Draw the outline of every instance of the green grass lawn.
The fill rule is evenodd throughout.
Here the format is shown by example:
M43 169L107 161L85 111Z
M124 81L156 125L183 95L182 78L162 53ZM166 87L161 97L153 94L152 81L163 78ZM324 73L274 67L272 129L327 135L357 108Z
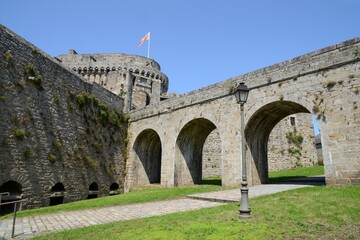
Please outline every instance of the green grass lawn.
M63 204L54 206L41 208L22 211L17 213L17 217L23 217L33 215L44 214L62 211L69 211L103 207L138 203L154 201L166 200L180 198L184 197L190 194L198 193L215 191L224 190L224 188L220 186L216 185L198 185L189 187L170 188L150 187L124 194L80 201ZM8 218L12 217L12 213L4 216L3 215L0 219Z
M150 187L125 194L118 195L99 198L68 203L55 206L47 207L36 209L22 211L17 213L17 217L22 217L41 214L51 213L61 211L69 211L93 208L139 203L144 202L166 200L184 197L190 194L214 191L225 190L221 185L221 178L212 178L202 180L202 185L197 185L189 187L170 188ZM315 167L311 168L307 168L286 171L282 171L269 173L269 179L271 183L295 177L320 175L323 174L323 167ZM12 213L1 217L0 219L8 218L12 217Z
M303 168L302 168L284 171L270 172L269 173L269 182L272 183L277 183L295 178L313 176L323 175L324 173L324 167L322 166L315 166L317 167Z
M360 186L338 187L329 187L322 186L299 189L255 198L250 201L252 212L252 219L238 219L238 204L228 204L224 206L161 216L94 226L41 236L33 239L84 239L88 240L109 239L197 239L205 239L325 239L360 239Z

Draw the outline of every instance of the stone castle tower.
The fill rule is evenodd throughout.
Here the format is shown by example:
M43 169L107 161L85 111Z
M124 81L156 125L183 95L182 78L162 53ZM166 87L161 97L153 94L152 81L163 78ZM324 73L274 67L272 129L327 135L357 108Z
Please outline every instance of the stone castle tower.
M127 112L131 110L140 109L150 104L154 104L166 98L166 93L168 89L168 79L166 75L161 72L160 65L152 59L134 55L120 54L79 54L74 50L69 50L68 54L58 56L57 59L64 65L86 78L91 83L96 83L108 90L118 95L122 96L125 100L125 105L124 110Z

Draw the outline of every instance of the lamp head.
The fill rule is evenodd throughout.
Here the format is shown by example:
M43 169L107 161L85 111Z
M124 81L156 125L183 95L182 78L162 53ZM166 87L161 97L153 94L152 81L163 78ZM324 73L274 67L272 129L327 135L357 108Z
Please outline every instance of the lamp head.
M246 103L248 96L249 91L250 89L246 86L244 82L241 82L238 86L235 92L236 100L237 98L237 103L241 104L242 105Z

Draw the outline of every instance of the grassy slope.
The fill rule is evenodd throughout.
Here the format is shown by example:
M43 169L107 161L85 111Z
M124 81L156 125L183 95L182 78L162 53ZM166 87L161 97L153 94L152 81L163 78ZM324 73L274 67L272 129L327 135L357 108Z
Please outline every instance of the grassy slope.
M89 240L96 239L222 239L350 239L360 239L360 206L357 201L360 197L360 187L318 187L299 189L251 199L251 205L253 217L249 219L238 219L238 204L228 204L221 207L212 208L189 212L179 213L163 216L120 222L72 230L43 236L35 239L85 239Z
M158 187L145 188L138 191L132 192L125 194L81 201L58 205L57 206L47 207L23 211L17 213L17 217L23 217L33 215L43 214L61 211L69 211L85 209L129 204L153 201L157 201L171 199L180 198L190 194L197 193L224 190L221 186L221 179L217 178L203 180L203 184L215 184L213 185L198 185L190 187L186 187L166 189ZM312 168L308 168L285 171L282 171L269 173L269 178L272 183L295 177L320 175L323 174L323 167L314 167ZM0 219L8 218L12 217L12 213L1 217Z
M223 190L222 186L208 185L196 185L198 186L176 188L166 189L158 187L152 187L141 189L141 190L124 194L93 199L74 202L59 205L50 207L46 207L37 209L27 210L17 213L17 217L23 217L33 215L43 214L61 211L69 211L93 208L121 205L131 204L144 202L157 201L163 200L180 198L190 194L197 193L214 191ZM4 216L3 215L0 219L8 218L12 217L12 213Z

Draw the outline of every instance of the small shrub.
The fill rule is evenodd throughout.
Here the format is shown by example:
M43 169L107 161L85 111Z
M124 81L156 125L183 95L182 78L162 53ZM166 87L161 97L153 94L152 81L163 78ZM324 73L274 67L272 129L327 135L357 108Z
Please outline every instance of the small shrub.
M289 148L288 149L288 153L289 153L294 156L297 156L295 155L300 156L302 155L302 154L300 149L291 147Z
M95 171L96 170L99 168L99 163L98 163L92 159L89 155L85 155L83 158L84 161L86 165Z
M45 89L44 88L42 84L42 77L38 71L36 70L34 65L30 63L24 67L23 71L24 75L28 82L29 82L35 85L37 89L41 91Z
M354 51L353 53L355 58L358 57L360 57L360 49L358 46Z
M301 149L302 149L301 145L302 145L304 139L302 135L297 133L296 129L292 132L290 132L286 133L286 137L288 141L289 144L293 144L297 147Z
M336 84L336 82L332 81L328 81L323 85L328 89L329 89L333 88Z
M82 158L81 154L77 153L75 156L75 160L78 161L80 161Z
M350 80L351 79L355 77L355 76L356 75L352 74L350 75L349 76Z
M314 105L312 110L314 114L316 114L320 112L320 109L318 105Z
M94 143L93 144L93 145L97 153L101 153L102 152L102 148L103 146L101 142L96 142Z
M295 162L295 168L303 168L304 167L302 163L300 161L300 157L296 159L298 160Z
M54 163L57 159L57 158L54 154L53 155L50 151L48 155L48 160L52 163Z
M62 145L60 140L56 140L53 144L54 148L59 151L61 150L62 146Z
M35 66L32 64L30 63L26 65L23 70L24 75L29 76L35 76L36 74Z
M1 95L0 96L0 102L4 102L5 100L5 96Z
M19 128L15 128L13 131L13 133L14 137L18 140L22 140L26 137L30 135L31 134L27 131L23 129Z
M109 114L106 110L100 109L99 112L99 114L98 114L101 121L104 126L109 120Z
M38 51L34 46L32 49L32 54L37 54L38 52Z
M124 92L123 90L122 88L118 94L119 97L124 98L124 97L126 94L125 90Z
M236 82L232 82L230 83L229 83L227 87L228 89L228 93L231 94L235 93L235 92L237 88L237 86ZM194 100L191 100L191 104L192 102Z
M109 174L107 175L113 176L115 172L114 167L110 165L109 165L107 166L106 167L106 172Z
M59 105L60 103L60 95L59 94L55 94L53 100L56 105Z
M28 159L32 156L32 152L30 147L28 146L27 145L24 153L24 158L27 159Z
M74 109L74 105L71 101L67 101L67 108L70 112L71 111Z
M22 81L18 81L20 82L17 82L14 84L22 90L24 90L26 87L24 82Z
M14 59L12 55L11 51L6 51L3 53L3 57L5 61L4 66L6 68L14 67Z
M90 94L86 92L80 92L75 98L77 103L81 110L84 106L94 104L94 106L96 106L98 105L98 101L95 97Z

